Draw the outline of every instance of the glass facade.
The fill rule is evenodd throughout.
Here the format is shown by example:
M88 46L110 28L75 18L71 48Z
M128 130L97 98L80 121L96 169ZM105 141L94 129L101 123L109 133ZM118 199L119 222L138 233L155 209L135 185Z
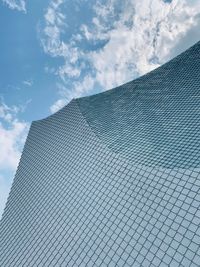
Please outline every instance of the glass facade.
M200 42L196 45L156 70L140 78L112 90L93 96L73 100L61 110L45 119L32 123L16 175L0 225L0 266L125 266L143 267L170 266L200 266Z

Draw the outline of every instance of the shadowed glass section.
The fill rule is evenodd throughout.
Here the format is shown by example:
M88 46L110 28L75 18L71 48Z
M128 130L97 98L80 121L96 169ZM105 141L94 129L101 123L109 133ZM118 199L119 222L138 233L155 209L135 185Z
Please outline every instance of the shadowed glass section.
M200 43L197 44L182 54L163 66L144 76L112 90L92 96L78 99L80 109L93 130L105 144L115 152L119 153L134 163L138 163L150 166L160 166L169 168L176 167L186 168L199 166L200 156L200 78Z

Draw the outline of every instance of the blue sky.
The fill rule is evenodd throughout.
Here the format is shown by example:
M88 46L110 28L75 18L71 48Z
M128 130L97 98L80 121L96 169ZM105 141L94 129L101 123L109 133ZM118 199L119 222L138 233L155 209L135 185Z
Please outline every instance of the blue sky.
M53 113L74 98L92 94L109 89L131 80L159 66L200 40L200 0L194 0L109 0L70 0L0 0L0 51L1 55L0 66L0 217L3 210L31 122L45 117Z

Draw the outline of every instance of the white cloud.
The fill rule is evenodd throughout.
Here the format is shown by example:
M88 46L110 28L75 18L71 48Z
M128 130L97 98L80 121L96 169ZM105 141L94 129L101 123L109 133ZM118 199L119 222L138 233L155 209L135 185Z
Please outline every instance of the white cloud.
M0 170L9 168L14 169L16 169L21 153L21 148L24 143L25 139L24 141L27 131L27 125L25 122L21 122L16 119L15 119L10 123L9 128L6 128L1 122L0 125L0 145L1 149L0 158Z
M56 101L50 108L51 113L54 113L63 107L71 100L74 98L77 98L82 96L83 94L91 91L94 85L95 80L92 76L88 75L87 75L82 79L84 80L80 81L74 82L72 90L66 90L66 87L61 84L58 84L57 86L62 97L62 98Z
M0 119L2 119L7 122L11 123L14 118L15 115L19 112L20 108L16 106L8 107L10 106L8 106L4 103L2 98L0 98Z
M65 81L65 78L68 77L74 77L78 78L80 76L81 70L80 68L74 66L73 68L72 64L67 63L69 62L64 62L66 63L60 67L59 68L57 73L58 73L61 78L61 79Z
M64 99L60 99L56 101L50 108L51 113L55 113L56 112L67 104L67 101Z
M22 11L26 13L26 4L25 0L2 0L3 2L3 3L7 4L9 8L19 10L17 11Z
M7 111L9 111L7 106L5 106L1 105L0 108L0 118L3 118L5 121L10 122L12 119L12 114Z
M15 172L20 159L21 153L28 131L28 124L25 122L17 119L17 115L22 109L22 107L18 107L14 106L9 108L1 99L0 104L0 162L0 214L2 213L2 209L7 198L8 193L13 177L14 172ZM9 173L9 177L3 173Z
M33 84L33 80L31 79L27 79L29 80L24 80L23 83L25 85L28 87L31 87Z
M108 0L107 4L109 8L105 10L105 6L97 5L96 10L95 25L91 26L90 34L98 39L104 38L109 40L106 44L100 51L96 51L89 54L91 62L96 71L96 80L106 89L113 87L132 79L137 76L148 72L162 64L171 58L171 51L187 33L190 29L196 26L199 21L197 18L199 12L200 2L175 1L175 0L170 3L166 3L160 0L125 0L120 12L117 20L113 22L111 29L105 30L108 18L115 17L114 11L114 7L118 1ZM85 38L88 39L88 33Z
M7 199L7 197L8 197L11 185L11 179L9 180L3 176L1 174L0 177L0 219L3 212Z
M15 107L17 106L8 107L1 99L0 104L0 145L1 149L0 158L0 170L3 170L9 168L15 170L17 166L21 153L22 146L23 146L27 134L28 128L28 124L25 122L21 121L17 119L17 115L22 109L22 107Z
M61 36L62 32L67 26L65 22L65 16L61 11L61 6L64 2L64 0L51 0L49 5L45 13L44 18L44 28L41 30L39 27L39 32L40 40L45 52L54 57L60 56L65 57L69 54L69 49L68 45L61 40Z
M59 66L58 70L54 71L55 74L60 76L65 82L65 78L68 77L79 78L81 71L78 67L77 69L76 63L80 56L80 54L77 47L73 47L72 43L68 44L62 40L62 35L68 27L66 20L66 16L63 14L62 9L63 4L65 4L66 0L51 0L49 5L45 13L44 18L44 28L38 28L38 32L40 39L41 44L45 52L46 53L53 57L61 57L65 60L63 65ZM48 68L46 66L46 71Z
M94 77L90 76L91 75L86 75L81 81L75 82L74 82L72 90L68 90L65 92L66 100L68 100L68 101L73 98L77 98L82 96L84 94L90 92L93 88L95 81ZM64 91L63 94L64 96Z
M200 2L197 0L174 0L170 2L159 0L126 0L122 1L118 0L95 1L93 8L94 11L89 24L84 21L80 24L79 32L66 39L65 34L67 27L67 18L63 11L62 6L67 0L52 1L45 15L45 26L41 31L43 35L41 40L44 51L53 57L60 57L64 60L64 64L60 65L54 73L60 77L63 83L65 90L65 94L61 91L62 98L54 105L58 107L58 103L65 103L67 99L87 94L93 91L94 85L98 85L103 91L124 83L148 72L154 69L193 44L198 34L200 40L200 34L199 30L200 24ZM88 49L97 44L102 44L97 45L95 49ZM70 88L68 85L70 80Z

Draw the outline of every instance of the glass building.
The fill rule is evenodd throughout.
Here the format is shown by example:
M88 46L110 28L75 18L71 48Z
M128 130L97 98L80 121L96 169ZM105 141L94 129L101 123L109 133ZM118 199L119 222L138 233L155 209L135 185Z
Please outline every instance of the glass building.
M103 266L164 267L171 266L200 267L200 42L159 68L133 81L108 91L95 95L73 100L58 112L44 119L32 123L2 219L0 223L0 267L42 266Z

